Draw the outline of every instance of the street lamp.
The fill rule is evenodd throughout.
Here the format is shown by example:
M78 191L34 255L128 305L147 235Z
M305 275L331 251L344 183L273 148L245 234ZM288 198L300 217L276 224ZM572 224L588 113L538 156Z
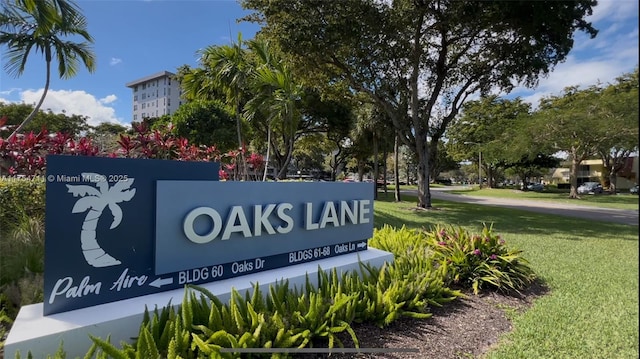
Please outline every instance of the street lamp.
M480 190L482 187L482 168L481 170L482 157L481 150L477 151L479 152L478 172L479 188ZM469 145L467 144L476 145L480 146L479 145L481 144L474 142L464 142L464 144Z

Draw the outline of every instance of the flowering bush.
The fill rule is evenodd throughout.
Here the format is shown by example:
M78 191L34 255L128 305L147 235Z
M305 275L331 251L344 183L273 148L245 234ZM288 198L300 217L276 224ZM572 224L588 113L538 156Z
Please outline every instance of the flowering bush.
M433 251L433 258L438 263L445 278L445 283L457 286L470 287L476 295L485 286L507 292L512 291L518 292L528 286L535 278L534 272L530 267L528 261L521 256L522 251L507 248L504 241L500 236L493 233L492 228L484 227L481 235L470 235L466 230L459 228L438 226L427 234L427 242Z

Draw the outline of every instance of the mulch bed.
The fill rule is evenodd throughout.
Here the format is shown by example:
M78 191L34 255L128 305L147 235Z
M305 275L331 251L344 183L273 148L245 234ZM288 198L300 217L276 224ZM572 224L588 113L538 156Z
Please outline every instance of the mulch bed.
M403 351L395 352L345 354L341 353L306 355L298 356L305 359L318 358L347 359L351 358L364 359L379 359L383 358L414 359L436 358L440 359L457 358L477 358L497 344L500 336L513 328L506 314L507 310L521 312L530 307L535 299L545 294L549 290L541 284L536 283L520 296L511 296L492 292L480 295L466 294L466 298L459 299L440 308L433 308L433 317L426 319L403 318L384 328L369 324L353 325L361 348L372 348L399 349ZM343 340L345 348L354 348L351 339Z

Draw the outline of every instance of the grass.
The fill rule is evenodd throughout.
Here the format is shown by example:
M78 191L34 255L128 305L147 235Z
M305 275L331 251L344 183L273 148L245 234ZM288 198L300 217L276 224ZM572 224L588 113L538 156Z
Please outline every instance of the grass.
M494 231L500 234L509 245L523 250L525 257L550 288L550 293L535 302L534 306L524 313L512 315L514 330L503 337L499 345L485 356L489 358L639 358L638 265L638 227L602 222L597 222L494 207L433 200L434 210L414 210L415 198L404 196L405 202L392 203L393 194L381 195L375 205L375 223L377 227L387 223L393 226L406 226L416 228L427 228L436 224L460 225L473 231L480 231L482 223L493 224Z

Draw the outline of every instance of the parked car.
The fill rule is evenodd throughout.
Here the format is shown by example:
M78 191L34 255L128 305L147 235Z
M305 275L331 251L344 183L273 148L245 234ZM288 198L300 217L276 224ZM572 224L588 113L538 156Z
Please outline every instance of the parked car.
M545 190L544 189L544 185L541 183L531 183L527 185L527 190L532 191L537 191L537 192Z
M577 188L578 195L579 194L599 194L603 193L603 189L602 185L598 182L585 182Z
M639 187L636 183L636 185L630 188L629 192L632 194L638 195L638 191Z

